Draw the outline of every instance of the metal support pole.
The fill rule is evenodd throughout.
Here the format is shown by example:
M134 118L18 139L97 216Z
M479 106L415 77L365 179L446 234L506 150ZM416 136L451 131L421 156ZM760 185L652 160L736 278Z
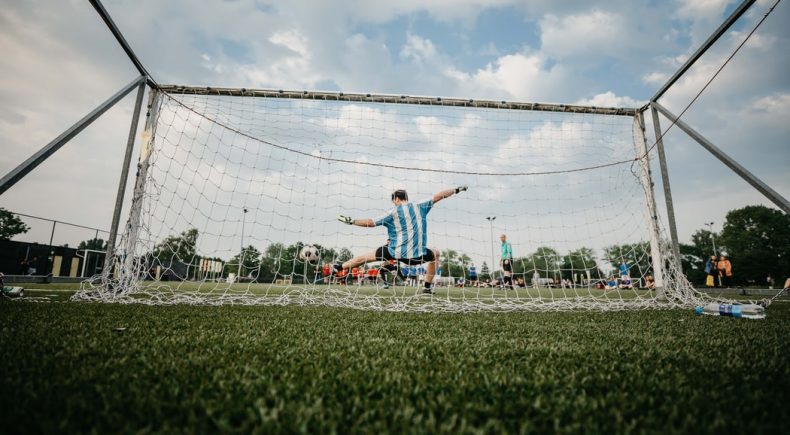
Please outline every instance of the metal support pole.
M82 260L82 264L81 277L85 277L85 272L87 264L88 252L87 248L83 251L84 255Z
M115 272L115 267L122 269L119 279L125 285L135 279L133 271L137 270L141 267L149 267L153 265L147 263L148 259L144 257L138 257L136 252L139 232L141 228L140 216L141 216L148 171L150 164L150 159L153 152L156 135L156 127L160 102L159 94L156 88L152 88L149 93L148 111L146 115L145 127L142 134L142 138L135 182L126 230L125 244L116 264L111 270L105 269L105 277Z
M145 76L140 76L127 85L52 141L6 175L0 181L0 195L1 195L69 141L125 96L133 89L141 83L145 83Z
M55 230L57 221L53 220L53 224L51 233L51 237L49 243L49 247L52 248L53 241L54 237Z
M109 266L114 250L123 203L135 139L145 88L145 83L141 82L138 86L138 90L129 133L127 141L125 154L122 166L118 190L116 196L115 206L109 235L106 248L105 262L105 269Z
M490 224L491 251L492 258L492 262L490 270L490 278L493 283L494 275L494 264L495 260L494 249L493 224L493 222L496 218L495 215L494 217L486 217Z
M722 35L741 17L756 0L744 0L732 13L697 50L689 58L673 75L657 92L651 99L651 102L655 102L701 57L719 38Z
M641 156L638 160L641 170L640 179L644 190L647 212L649 217L650 237L650 258L652 261L653 277L657 292L656 296L660 298L665 298L666 292L664 278L664 263L661 250L661 238L657 213L651 172L645 137L643 112L634 118L634 129L638 129L638 133L636 143L636 152L637 156Z
M249 210L244 206L243 211L242 231L241 234L241 249L237 277L238 282L240 282L243 261L244 259L244 232L246 220L246 214Z
M518 110L569 113L582 113L633 117L641 110L637 108L607 108L591 106L487 100L383 94L331 92L237 88L202 87L175 85L157 85L157 89L168 94L227 96L235 96L249 98L269 98L326 101L346 101L358 103L384 103L422 105L450 107L481 108L503 110Z
M138 71L142 75L150 82L154 85L156 85L155 81L152 79L143 65L137 57L124 37L110 16L99 0L89 0L100 17L105 23L109 29Z
M758 190L786 213L790 215L790 202L763 182L705 138L683 121L678 118L657 102L652 102L651 105L691 137L742 178Z
M652 118L657 147L663 187L668 219L673 252L676 258L680 259L679 243L672 197L669 178L668 174L668 170L658 114L655 108L651 107ZM679 260L677 264L682 272L682 266Z

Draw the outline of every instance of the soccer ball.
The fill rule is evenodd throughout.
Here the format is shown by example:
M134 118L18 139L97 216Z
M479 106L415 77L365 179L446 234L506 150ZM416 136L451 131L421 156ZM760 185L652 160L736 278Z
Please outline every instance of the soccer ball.
M318 261L319 254L316 246L306 245L301 250L299 255L300 259L308 263L314 264Z

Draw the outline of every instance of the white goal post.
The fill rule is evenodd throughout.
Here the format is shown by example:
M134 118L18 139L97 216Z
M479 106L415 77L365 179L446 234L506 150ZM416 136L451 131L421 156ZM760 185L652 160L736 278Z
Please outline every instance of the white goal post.
M152 91L129 216L114 256L114 265L100 277L84 284L76 299L127 303L268 304L310 304L397 311L509 311L642 309L698 305L706 300L680 273L657 214L649 164L656 150L645 140L643 114L637 109L386 95L160 86ZM409 285L382 286L383 280L339 280L326 277L327 266L383 246L388 234L381 228L348 227L335 220L338 214L374 219L391 209L390 193L404 188L413 202L462 184L470 189L434 205L427 217L427 245L440 249L441 285L429 296ZM506 234L514 249L514 276L550 278L564 283L607 279L622 261L637 275L633 281L654 283L654 288L602 291L586 284L533 289L528 278L510 289L470 284L470 270L498 270L499 234ZM319 256L317 263L304 263L298 254L305 245L316 246Z

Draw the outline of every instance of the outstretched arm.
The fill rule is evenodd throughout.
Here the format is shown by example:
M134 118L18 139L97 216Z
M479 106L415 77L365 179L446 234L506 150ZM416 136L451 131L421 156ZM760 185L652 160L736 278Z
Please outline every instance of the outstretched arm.
M459 187L452 189L445 190L435 194L432 199L434 204L444 199L449 197L462 191L466 191L468 186L459 186Z
M354 225L364 227L373 227L376 225L372 219L353 219L347 216L341 215L338 218L339 221L349 225Z

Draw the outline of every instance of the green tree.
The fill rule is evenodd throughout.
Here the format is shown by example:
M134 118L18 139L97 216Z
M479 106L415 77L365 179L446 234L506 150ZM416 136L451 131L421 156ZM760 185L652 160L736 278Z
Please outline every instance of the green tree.
M245 277L252 276L254 280L260 275L261 261L261 252L251 244L242 250L225 264L224 270L226 275L233 273L237 274L241 277ZM241 262L241 268L239 267Z
M491 272L489 268L489 267L485 261L483 261L478 279L482 281L484 281L491 278Z
M81 249L98 250L102 251L106 250L106 244L103 239L97 238L91 238L93 239L86 240L79 243L78 249L83 250Z
M700 229L691 235L692 245L695 250L695 254L706 259L711 255L719 253L713 253L713 241L716 239L720 239L720 234L715 233L705 229Z
M707 276L704 270L706 261L713 252L712 247L711 232L704 229L699 229L691 236L692 244L679 243L681 258L681 264L684 273L691 283L703 285ZM717 239L718 235L713 234Z
M442 276L450 276L458 278L466 276L466 271L471 262L471 258L465 254L459 254L456 250L448 249L440 252L440 264L442 268Z
M513 270L514 274L519 275L524 275L525 279L530 279L534 272L537 271L541 278L550 278L559 279L561 276L561 267L563 263L563 257L553 248L544 246L539 248L528 256L514 259Z
M0 207L0 240L9 240L16 235L26 233L30 228L15 214Z
M588 274L591 279L598 279L604 275L599 269L594 252L591 248L584 247L571 251L566 255L562 257L562 263L561 270L562 278L571 280L573 282L582 283L587 280Z
M790 216L778 210L759 205L757 206L747 206L727 213L721 234L717 239L722 246L721 250L728 252L732 264L735 283L765 285L765 278L770 273L779 283L790 275Z
M684 274L690 282L694 284L703 285L707 275L704 271L705 263L709 254L701 253L699 248L693 244L689 245L689 244L680 243L679 246L681 258L681 264Z
M337 259L336 261L340 262L344 262L353 258L353 253L347 248L340 248L337 252Z
M273 282L274 280L288 276L293 269L292 265L284 264L282 262L283 257L287 254L287 249L285 245L281 243L273 243L266 248L263 253L260 260L260 273L259 280L265 282Z
M198 235L198 231L195 227L185 231L177 235L172 235L168 237L163 241L156 245L153 252L153 256L157 258L161 261L168 261L172 260L190 264L195 261L196 253L196 246Z
M630 277L639 278L651 273L652 267L650 255L650 243L646 242L629 243L618 245L614 245L604 248L604 259L616 272L623 261L630 267Z

